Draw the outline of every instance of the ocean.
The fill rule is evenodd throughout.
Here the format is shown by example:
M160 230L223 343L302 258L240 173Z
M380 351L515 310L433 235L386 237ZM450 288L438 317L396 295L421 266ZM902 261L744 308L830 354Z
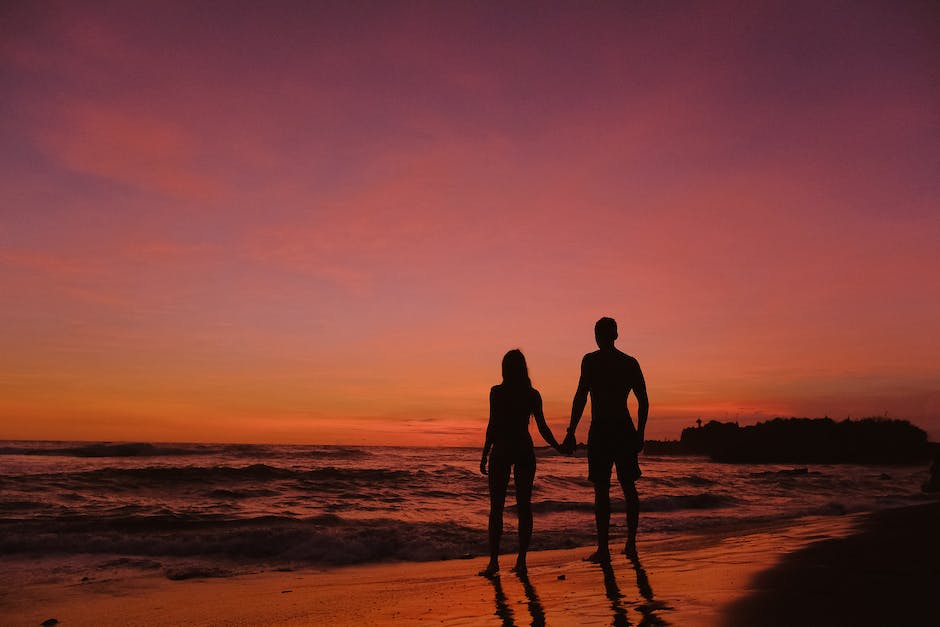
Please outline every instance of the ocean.
M423 561L485 555L488 502L487 480L478 472L480 449L341 446L47 442L0 441L0 555L27 557L100 556L142 559L142 564L192 560L253 569L338 565L401 560ZM641 501L640 540L740 528L778 522L796 524L805 516L833 516L923 502L920 486L927 477L927 466L791 465L718 464L701 457L641 456L642 477L637 483ZM589 546L594 540L592 491L583 450L573 457L560 456L550 449L539 449L533 503L535 521L532 550ZM516 545L514 495L511 487L505 517L504 552L512 552ZM624 528L622 499L614 486L613 537L622 539Z

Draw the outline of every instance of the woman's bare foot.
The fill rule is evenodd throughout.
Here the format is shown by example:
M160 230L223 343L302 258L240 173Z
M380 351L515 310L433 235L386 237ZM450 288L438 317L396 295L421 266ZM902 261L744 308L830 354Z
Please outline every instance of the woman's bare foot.
M611 558L610 559L610 555L609 550L605 549L599 549L586 558L584 560L593 563L609 563Z
M498 575L499 567L498 563L490 562L486 568L478 573L478 575L487 578L492 578Z

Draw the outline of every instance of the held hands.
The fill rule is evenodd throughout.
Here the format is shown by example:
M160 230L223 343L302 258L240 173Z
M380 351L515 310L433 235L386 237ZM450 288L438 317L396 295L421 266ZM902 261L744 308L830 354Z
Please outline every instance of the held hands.
M568 455L573 454L577 446L576 438L574 433L568 432L564 440L561 444L558 449L561 453Z
M488 460L488 456L484 456L481 460L480 465L480 471L483 476L488 475L487 464Z

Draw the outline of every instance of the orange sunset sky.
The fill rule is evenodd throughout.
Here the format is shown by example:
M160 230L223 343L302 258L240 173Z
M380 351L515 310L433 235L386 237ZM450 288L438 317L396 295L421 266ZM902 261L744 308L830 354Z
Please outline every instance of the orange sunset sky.
M501 356L520 346L556 431L566 423L583 353L593 350L593 322L608 314L620 323L620 348L640 359L653 403L647 437L674 438L697 417L752 421L777 415L908 418L940 440L940 13L935 2L486 3L466 2L33 2L3 1L0 22L0 438L476 445L482 442L489 386L499 381Z

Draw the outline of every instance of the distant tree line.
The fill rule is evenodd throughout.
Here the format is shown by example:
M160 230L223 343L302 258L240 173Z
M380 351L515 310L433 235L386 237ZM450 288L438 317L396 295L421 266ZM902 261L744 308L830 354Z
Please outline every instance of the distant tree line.
M877 463L894 464L917 463L930 459L933 454L926 432L905 420L882 418L878 417L837 421L827 417L814 419L804 418L779 418L744 427L736 423L711 421L701 426L683 429L679 442L648 442L645 448L646 454L679 454L708 455L713 461L737 463Z

